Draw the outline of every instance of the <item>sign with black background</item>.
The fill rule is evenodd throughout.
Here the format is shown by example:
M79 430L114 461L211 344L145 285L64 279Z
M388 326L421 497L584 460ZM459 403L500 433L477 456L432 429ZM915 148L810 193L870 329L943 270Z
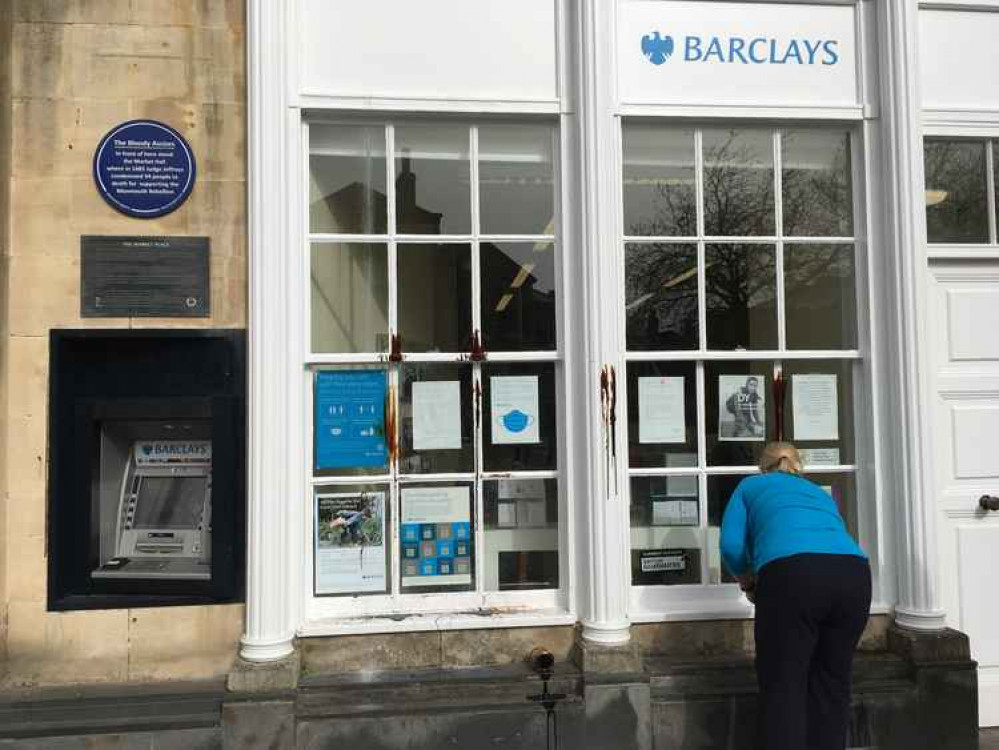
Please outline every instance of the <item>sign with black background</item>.
M210 240L204 237L81 236L81 317L206 317L210 316Z

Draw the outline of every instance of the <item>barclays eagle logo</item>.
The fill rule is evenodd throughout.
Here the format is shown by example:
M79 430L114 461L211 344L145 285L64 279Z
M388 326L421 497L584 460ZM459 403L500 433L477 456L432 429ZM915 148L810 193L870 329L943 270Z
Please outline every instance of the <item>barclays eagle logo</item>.
M658 31L648 35L644 35L641 40L641 47L643 55L654 65L661 65L674 53L674 43L672 37L668 36L662 37Z

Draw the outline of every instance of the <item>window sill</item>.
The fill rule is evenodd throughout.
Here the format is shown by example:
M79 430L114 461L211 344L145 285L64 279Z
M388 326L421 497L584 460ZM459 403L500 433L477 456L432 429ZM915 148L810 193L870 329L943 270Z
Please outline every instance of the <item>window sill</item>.
M578 619L575 614L564 610L548 609L511 612L470 611L447 613L423 613L408 615L376 615L352 618L328 618L312 620L303 623L296 634L300 637L314 637L348 635L438 631L560 626L574 625Z

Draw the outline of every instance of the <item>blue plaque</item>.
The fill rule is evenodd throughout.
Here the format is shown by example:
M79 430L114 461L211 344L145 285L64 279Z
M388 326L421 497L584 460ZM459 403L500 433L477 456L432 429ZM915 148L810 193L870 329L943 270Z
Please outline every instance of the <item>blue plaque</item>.
M385 370L352 370L348 371L319 371L315 378L315 469L387 468L388 450L385 432L385 403L387 391L387 374Z
M95 153L93 166L95 182L102 197L115 209L129 216L140 218L156 218L170 213L180 207L190 194L195 183L196 167L193 151L183 137L170 126L151 120L136 120L121 124L104 136Z

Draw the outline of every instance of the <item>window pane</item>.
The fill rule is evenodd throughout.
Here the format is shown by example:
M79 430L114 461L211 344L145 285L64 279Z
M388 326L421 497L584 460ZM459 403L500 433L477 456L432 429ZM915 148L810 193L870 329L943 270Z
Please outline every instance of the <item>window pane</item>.
M750 236L775 234L773 144L770 130L704 129L703 135L704 170L705 232L708 236Z
M697 466L696 381L696 365L691 362L630 362L628 366L628 411L629 465L634 468L648 468Z
M731 244L706 245L707 344L709 349L776 349L778 342L776 306L776 280L775 247L771 245Z
M747 466L756 464L766 441L776 440L776 425L772 402L772 390L774 365L772 361L705 362L705 383L706 443L708 464L715 466Z
M552 470L557 469L556 377L554 363L521 364L487 363L482 368L483 461L485 471Z
M787 347L791 349L852 349L857 347L857 310L854 249L853 245L799 245L787 244L784 249L786 337Z
M404 474L473 472L474 466L472 400L473 396L471 366L464 364L408 363L402 364L400 382L400 458L399 471Z
M403 352L450 352L467 351L471 332L471 261L470 246L466 244L400 244L397 250L398 276L398 324Z
M784 236L851 236L853 232L851 163L849 134L844 132L815 130L811 131L788 131L782 135L783 232Z
M481 291L483 342L487 351L531 351L554 350L556 346L556 305L555 246L550 242L528 243L493 243L485 242L480 245L481 261Z
M630 484L631 492L630 514L631 520L631 564L633 585L663 585L696 584L701 582L701 559L702 533L699 527L700 519L698 479L696 475L661 477L633 477Z
M987 206L986 156L984 142L972 141L928 139L924 143L925 165L925 198L927 206L927 233L929 242L946 243L983 243L989 241Z
M628 123L623 127L623 178L624 234L636 236L693 236L697 234L695 172L695 144L693 131Z
M484 482L484 563L485 589L491 591L508 591L559 588L558 548L558 504L557 483L555 479L512 479Z
M848 532L853 536L854 540L859 542L859 517L855 487L855 477L853 473L826 473L826 474L806 472L805 477L831 494L837 505L838 509L846 524Z
M479 127L479 191L481 232L485 234L554 234L554 170L553 163L554 131L548 126L494 125Z
M806 466L817 466L833 464L853 464L855 460L855 411L853 373L856 363L851 360L785 360L782 367L786 385L784 410L784 434L802 451Z
M314 242L311 247L311 333L312 351L318 353L386 352L388 331L388 299L387 246L382 244L338 243L326 244Z
M315 488L314 523L314 591L316 595L365 595L390 593L391 564L389 540L392 536L390 488L387 484L329 485Z
M631 350L678 350L699 348L697 250L696 245L650 244L629 243L625 249L625 265L627 332L627 347Z
M396 219L398 232L402 234L468 234L471 230L469 144L469 131L467 127L435 125L431 126L416 126L408 125L395 128Z
M406 593L452 592L475 590L474 520L474 484L461 482L444 484L401 484L400 489L400 560L401 590Z
M362 234L385 233L387 225L387 209L384 127L312 125L310 129L310 231L314 233L341 233Z
M708 483L708 550L709 584L729 583L737 582L723 566L720 553L720 529L726 507L733 492L745 475L716 475L707 477Z

